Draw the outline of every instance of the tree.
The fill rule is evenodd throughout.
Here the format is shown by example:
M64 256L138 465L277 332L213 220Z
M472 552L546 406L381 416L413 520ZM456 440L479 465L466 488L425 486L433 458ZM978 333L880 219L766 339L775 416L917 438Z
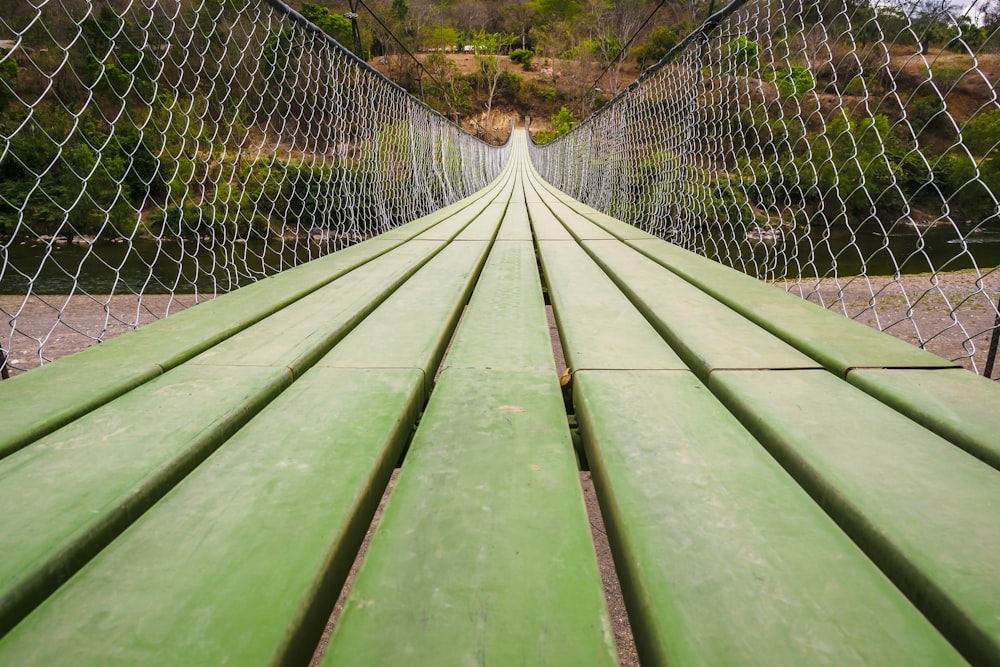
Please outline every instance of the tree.
M327 8L307 2L303 4L301 13L307 19L318 26L325 33L341 44L346 46L351 45L353 39L351 22L343 16L332 12Z
M501 60L500 51L507 48L516 37L512 34L480 32L473 40L477 58L481 64L482 71L486 81L487 95L485 106L486 115L485 122L486 126L490 128L491 113L494 100L499 82L507 71L506 60Z
M394 18L401 24L405 23L410 11L410 8L406 0L392 0L391 11Z

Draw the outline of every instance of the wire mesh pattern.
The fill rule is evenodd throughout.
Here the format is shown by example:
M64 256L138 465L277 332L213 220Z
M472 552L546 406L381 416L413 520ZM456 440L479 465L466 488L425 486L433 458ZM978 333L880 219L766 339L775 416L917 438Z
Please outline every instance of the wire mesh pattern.
M571 132L546 146L531 146L532 159L545 179L584 202L673 242L900 337L982 374L991 375L990 344L996 345L1000 283L1000 55L994 54L1000 35L987 33L972 16L949 14L946 4L936 12L838 0L737 1L714 15L638 81Z
M73 337L95 341L382 232L477 191L497 176L510 148L485 145L422 104L280 2L260 0L234 3L212 0L172 3L124 0L97 4L84 0L5 4L0 24L0 308L9 326L0 339L11 369L21 370L46 362L48 350Z

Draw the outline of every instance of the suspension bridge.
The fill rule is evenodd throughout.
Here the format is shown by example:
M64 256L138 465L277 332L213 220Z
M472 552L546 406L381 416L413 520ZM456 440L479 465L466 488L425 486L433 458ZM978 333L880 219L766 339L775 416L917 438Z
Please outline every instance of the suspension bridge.
M996 311L992 269L975 250L997 223L991 156L982 157L976 119L997 107L995 81L978 114L957 122L954 143L974 167L950 190L905 99L866 95L870 121L839 122L855 97L833 85L817 91L825 62L836 74L846 55L824 57L847 9L831 5L733 3L719 12L589 120L549 145L538 146L519 128L502 147L478 141L384 78L280 1L237 9L223 3L175 12L135 5L56 18L45 6L3 18L18 76L5 78L4 175L0 220L8 229L2 279L16 284L5 364L16 374L0 387L0 664L80 664L616 664L619 660L580 475L591 474L641 663L655 664L1000 664L999 387L990 380ZM119 337L106 336L114 322L135 328L160 293L170 306L196 304ZM889 71L906 43L886 31L865 53ZM46 349L67 332L100 343L49 364ZM80 301L104 313L97 332L72 322ZM946 109L959 88L943 90L930 63L924 76ZM793 66L814 73L811 89L781 82ZM25 313L38 304L53 320L30 330ZM33 237L41 251L25 264L13 250ZM949 267L973 277L966 288L949 287ZM848 313L848 294L861 285L866 306ZM973 193L979 218L954 219ZM940 325L920 315L933 303L946 314ZM953 232L960 242L930 247L933 238ZM873 247L860 236L880 229Z

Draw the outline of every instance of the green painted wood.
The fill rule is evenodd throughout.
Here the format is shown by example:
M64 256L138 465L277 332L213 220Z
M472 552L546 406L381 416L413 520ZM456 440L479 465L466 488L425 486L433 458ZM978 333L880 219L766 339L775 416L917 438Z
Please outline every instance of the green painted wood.
M421 374L417 371L314 368L288 389L0 642L0 665L58 665L70 660L76 666L307 664L422 403Z
M503 223L497 235L497 240L504 241L532 241L532 236L530 222L526 205L522 202L512 202L505 212Z
M929 665L964 664L962 658L691 373L647 371L582 371L574 377L574 404L629 610L629 616L643 665Z
M452 242L397 290L318 362L318 366L368 368L416 368L422 371L426 392L430 391L433 377L485 260L489 247L486 242Z
M1000 546L1000 477L996 470L830 373L812 371L790 372L720 372L711 374L710 388L758 439L972 663L1000 664L1000 616L997 612L1000 595L1000 570L996 564Z
M182 366L162 375L0 461L0 512L4 526L0 537L0 633L8 629L173 486L290 382L288 370L271 368L217 368Z
M753 369L816 368L817 363L681 278L619 241L585 241L581 244L646 317L688 365L704 380L710 372L720 369Z
M497 241L493 246L455 340L444 362L444 367L489 368L500 370L525 369L549 370L554 373L555 366L534 250L530 242Z
M514 187L511 194L510 203L525 204L524 188L525 172L522 166L521 168L515 168L514 171L515 178Z
M538 198L547 206L555 217L564 225L574 238L578 240L586 239L601 240L611 240L616 238L606 230L578 213L563 201L555 196L541 185L537 179L528 179L526 187L533 188L537 194Z
M468 236L466 240L490 240L483 234L496 232L493 224L500 213L490 209L498 205L505 206L510 196L514 182L512 173L507 169L495 188L482 191L473 196L479 197L477 203L449 216L438 224L415 237L419 240L431 240L448 241L455 238L469 227L473 226L472 236ZM486 215L485 223L480 219Z
M555 240L572 241L573 237L543 202L531 201L536 198L527 191L525 196L529 199L527 206L533 231L537 240Z
M444 242L412 240L301 299L257 324L244 330L188 362L195 365L256 366L286 366L298 375L319 359L344 335L360 322L444 246Z
M828 310L729 268L673 245L657 240L638 240L627 242L633 247L786 341L842 377L852 368L874 367L921 368L957 367L953 363L865 325Z
M862 369L850 371L847 378L849 382L997 469L1000 469L1000 384L962 369L918 370L878 370Z
M549 295L557 321L563 350L569 367L575 371L587 369L688 369L683 362L610 279L576 243L559 241L540 241L538 247Z
M456 215L460 215L469 221L490 202L507 184L509 175L505 170L489 185L484 189L415 221L399 226L376 237L380 239L403 240L408 240L444 221Z
M479 217L471 223L460 233L455 237L455 241L492 241L496 236L508 204L506 199L502 200L498 199L489 205Z
M615 651L558 383L553 372L447 369L434 392L324 658L322 665L458 665L462 664L615 665Z
M45 366L0 383L0 458L13 452L201 352L400 244L373 239L203 303Z
M531 171L534 181L538 186L551 194L571 209L610 233L615 237L623 240L642 239L656 239L659 238L634 226L605 214L573 198L542 179L532 166Z

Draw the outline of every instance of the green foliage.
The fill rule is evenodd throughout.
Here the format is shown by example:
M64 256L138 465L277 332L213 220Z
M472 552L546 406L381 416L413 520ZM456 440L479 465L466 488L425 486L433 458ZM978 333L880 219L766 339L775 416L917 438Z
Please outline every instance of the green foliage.
M668 27L661 27L652 31L642 45L632 51L631 56L642 69L661 60L670 50L676 46L679 40L675 32Z
M328 8L306 2L302 6L302 15L307 19L318 26L325 33L343 45L350 45L352 41L352 27L350 21L342 15L332 12Z
M551 132L540 132L536 133L535 138L536 143L541 144L546 144L567 133L575 126L577 122L573 114L566 107L562 107L559 111L551 117L551 124L553 128Z
M18 75L18 67L16 62L12 56L0 51L0 55L3 59L0 62L0 109L3 109L6 104L15 97L14 91L16 82Z
M583 12L583 8L581 4L578 0L538 0L527 4L544 18L554 18L560 20L570 20L577 17Z
M510 53L510 59L515 63L522 65L524 70L529 70L534 56L534 54L531 50L525 49L516 49Z
M941 98L937 95L927 95L914 100L911 106L908 110L910 121L915 133L919 136L923 132L935 128L940 124L938 121L944 111L944 104Z
M874 75L865 77L859 75L851 78L842 91L844 95L860 97L865 97L874 89L877 83L876 79Z
M997 152L1000 145L1000 109L993 109L979 114L965 125L962 131L962 139L968 149L977 155L984 156Z
M599 61L603 66L613 62L618 58L622 51L622 45L618 38L603 36L596 40L592 41L588 40L587 44L593 57Z
M816 80L809 68L802 66L791 66L774 72L774 81L781 95L799 100L807 93L815 88Z
M745 37L740 36L730 41L726 47L726 55L727 63L730 69L738 71L747 70L751 72L758 70L760 66L760 62L759 58L762 48L759 43L750 40Z
M392 0L391 9L392 15L400 22L405 21L409 14L410 8L406 0Z

